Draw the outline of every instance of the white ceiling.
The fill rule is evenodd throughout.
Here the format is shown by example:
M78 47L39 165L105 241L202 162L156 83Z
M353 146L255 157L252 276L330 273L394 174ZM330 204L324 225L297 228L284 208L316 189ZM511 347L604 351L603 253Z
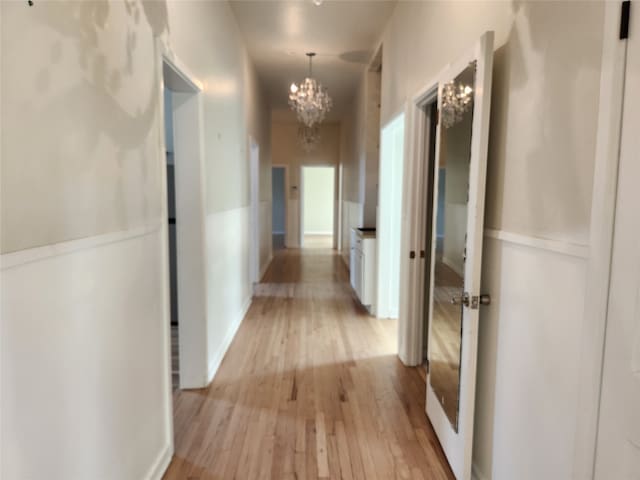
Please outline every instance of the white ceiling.
M373 55L386 23L394 9L395 1L325 1L318 7L311 0L289 1L249 1L239 0L230 2L241 30L246 40L250 54L256 66L259 76L274 109L287 108L288 92L292 82L300 83L307 74L308 60L304 53L311 51L318 53L313 62L314 76L327 88L334 102L334 109L328 120L339 119L345 107L351 101L361 73Z

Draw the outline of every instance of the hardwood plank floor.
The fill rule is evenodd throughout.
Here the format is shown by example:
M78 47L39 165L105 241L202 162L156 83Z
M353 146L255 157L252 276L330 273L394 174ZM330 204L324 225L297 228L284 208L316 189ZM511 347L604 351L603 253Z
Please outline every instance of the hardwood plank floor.
M321 235L305 234L303 240L303 248L318 249L333 249L333 235Z
M342 260L331 250L279 250L262 283L257 286L254 301L213 382L207 389L175 392L175 456L164 478L168 480L243 479L424 479L433 480L454 478L424 412L425 382L418 369L404 367L396 356L397 340L397 322L370 318L354 298Z

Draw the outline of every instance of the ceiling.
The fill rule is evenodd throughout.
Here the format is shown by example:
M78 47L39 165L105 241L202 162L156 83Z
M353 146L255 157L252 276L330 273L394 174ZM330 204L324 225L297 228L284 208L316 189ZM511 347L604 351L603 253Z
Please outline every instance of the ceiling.
M304 53L312 51L317 54L313 61L313 76L327 88L334 102L334 107L328 121L340 119L345 107L351 102L361 74L372 57L383 30L395 6L395 1L332 1L326 0L318 7L310 0L288 1L249 1L239 0L230 2L240 28L246 40L249 52L255 64L258 74L274 109L287 109L289 85L293 82L300 83L308 72L308 60Z

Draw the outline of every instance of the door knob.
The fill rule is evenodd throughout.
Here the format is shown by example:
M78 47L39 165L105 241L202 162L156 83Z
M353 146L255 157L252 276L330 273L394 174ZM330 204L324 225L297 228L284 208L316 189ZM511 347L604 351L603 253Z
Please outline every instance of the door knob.
M488 294L481 294L479 298L479 303L482 305L490 305L491 303L491 296Z

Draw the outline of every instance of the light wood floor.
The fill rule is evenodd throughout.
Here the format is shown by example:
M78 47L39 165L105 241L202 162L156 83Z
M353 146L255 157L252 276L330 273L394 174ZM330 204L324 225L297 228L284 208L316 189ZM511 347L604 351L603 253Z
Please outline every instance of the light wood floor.
M261 285L257 287L254 301L211 386L202 390L178 391L175 395L175 455L165 479L318 479L382 479L409 478L434 480L454 478L424 412L425 384L418 368L405 368L396 357L396 322L372 318L354 301L342 260L331 250L279 250Z
M457 417L459 405L459 394L462 326L462 306L451 304L451 299L456 296L460 296L464 290L464 279L451 268L439 260L436 260L433 318L431 333L429 370L431 376L430 381L435 393L452 424L457 425Z
M304 235L303 244L304 248L318 249L322 248L326 248L330 249L333 248L333 235Z

